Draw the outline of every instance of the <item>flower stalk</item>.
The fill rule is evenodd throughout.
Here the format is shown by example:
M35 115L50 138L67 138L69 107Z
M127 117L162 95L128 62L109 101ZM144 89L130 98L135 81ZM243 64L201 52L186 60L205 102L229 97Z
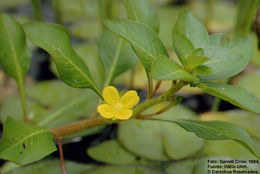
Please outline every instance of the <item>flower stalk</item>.
M112 120L101 118L91 117L91 118L79 121L66 125L60 127L54 128L51 129L53 133L57 136L63 137L82 131L86 129L91 128L96 126L105 125L121 122L123 120ZM180 89L188 84L187 82L180 81L176 83L175 83L169 90L160 96L156 98L149 99L142 103L133 109L133 114L132 118L134 119L138 119L140 114L147 109L155 105L163 102L168 100L172 100L172 98ZM175 105L179 103L179 97L175 97L176 100L173 99L172 103L176 103Z

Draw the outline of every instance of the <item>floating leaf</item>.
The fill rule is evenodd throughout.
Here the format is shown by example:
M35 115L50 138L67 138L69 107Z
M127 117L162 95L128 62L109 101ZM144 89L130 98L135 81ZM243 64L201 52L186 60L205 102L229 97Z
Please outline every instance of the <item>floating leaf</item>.
M93 81L91 77L87 67L82 59L76 54L71 45L70 40L69 34L65 28L59 25L47 23L34 22L30 23L24 24L24 28L27 35L31 42L36 45L44 49L53 57L55 62L61 78L64 82L70 86L80 88L90 88L94 90L97 94L101 96L101 94L99 90Z
M245 130L251 135L256 138L260 139L260 133L259 135L260 130L260 126L259 128L260 123L260 119L259 115L251 113L246 111L240 110L228 110L230 111L220 112L211 112L203 114L200 116L200 120L207 121L216 120L229 122L235 124L239 126Z
M102 143L97 146L95 146L88 148L87 152L89 156L98 161L99 161L111 164L130 164L137 163L136 156L132 154L126 150L115 140L110 140Z
M158 36L155 31L148 27L147 25L128 20L105 20L104 22L106 27L110 30L128 41L132 46L137 55L141 61L143 65L147 71L150 71L151 65L156 56L160 55L164 55L168 57L167 51L166 50Z
M56 159L48 159L50 160L46 160L42 161L32 164L16 169L9 172L3 174L36 174L34 173L41 174L47 174L45 173L56 174L61 173L60 165L60 161ZM78 163L70 161L65 161L65 165L68 173L71 174L78 174L93 167L92 165Z
M5 123L4 128L2 139L0 143L0 158L14 162L18 164L23 165L39 160L53 152L56 151L56 147L53 141L53 134L50 130L30 124L17 121L10 117L8 117Z
M158 18L156 14L149 3L148 4L147 0L123 0L124 3L127 10L128 15L128 19L133 20L139 23L143 23L151 27L154 31L158 33L159 31L159 22Z
M194 76L187 72L179 65L175 62L166 57L161 55L162 56L157 56L155 60L152 65L151 69L152 77L157 80L177 80L194 81L198 81L199 79L195 76Z
M187 160L183 161L170 163L167 167L165 171L166 171L166 174L192 174L194 167L195 166L197 161L195 160Z
M189 132L193 132L198 136L205 139L212 140L233 140L237 142L243 146L253 154L260 159L260 155L255 146L255 144L253 140L248 133L241 128L236 125L227 122L219 121L201 121L191 120L179 119L171 120L163 119L159 118L161 119L155 119L157 120L175 123L182 127L187 131Z
M107 165L108 166L103 166L94 168L86 171L81 173L84 174L119 174L163 174L155 169L149 168L144 166L132 165L115 165L111 166Z
M193 134L186 131L181 128L177 125L170 123L165 123L157 121L143 120L131 120L133 121L124 122L120 123L118 133L118 139L121 144L129 151L148 159L161 161L172 159L183 159L194 155L204 146L204 141ZM186 108L180 105L179 105L162 114L157 116L157 118L166 118L170 119L179 118L196 119L195 114ZM149 111L153 113L160 110L161 106L157 106ZM182 145L185 144L185 146Z
M129 43L107 30L105 30L100 39L98 45L99 54L106 72L106 85L108 85L112 82L114 78L121 74L130 68L136 63L137 59L137 58Z
M229 85L227 84L223 84L211 82L202 82L204 83L199 83L195 85L200 88L205 92L211 95L215 96L233 104L245 110L256 113L260 113L260 104L258 100L253 94L246 92L246 90L240 87L236 86Z
M234 141L230 140L216 141L212 140L208 140L205 142L205 146L202 153L208 156L220 156L233 158L238 159L257 159L254 155L247 150L240 144ZM257 144L257 140L255 140L253 139L256 146L260 151L260 143Z

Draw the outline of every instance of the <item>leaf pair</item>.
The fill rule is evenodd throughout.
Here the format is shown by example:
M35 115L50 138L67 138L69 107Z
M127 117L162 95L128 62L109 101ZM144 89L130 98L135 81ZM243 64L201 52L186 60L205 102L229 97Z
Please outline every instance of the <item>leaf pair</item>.
M123 1L127 9L128 15L129 20L104 20L105 26L114 33L118 35L129 42L138 57L143 65L147 72L152 72L152 78L159 80L170 80L177 79L191 81L195 81L198 79L185 71L176 63L168 58L168 54L163 44L158 35L158 31L159 25L157 17L149 5L145 0L137 0L133 1ZM161 67L168 64L170 64L166 71ZM162 61L161 66L157 65ZM176 73L173 71L178 71ZM156 68L159 67L159 69Z
M201 67L195 72L199 77L201 79L211 80L227 78L231 77L237 74L243 70L248 63L252 55L251 43L248 39L242 38L229 42L225 42L225 44L222 44L224 38L223 34L218 34L209 36L207 31L205 27L193 16L189 13L184 11L185 12L180 13L173 30L173 45L177 55L186 70L190 68L186 64L193 64L192 61L201 63L204 67ZM195 49L203 49L204 54L199 56L208 57L208 60L201 58L191 58L187 61L186 56Z

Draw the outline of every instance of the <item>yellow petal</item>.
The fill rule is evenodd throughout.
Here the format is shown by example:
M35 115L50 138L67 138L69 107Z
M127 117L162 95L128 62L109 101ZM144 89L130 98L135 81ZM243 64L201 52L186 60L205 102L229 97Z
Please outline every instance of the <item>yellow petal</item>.
M129 119L132 115L132 110L128 109L124 109L120 110L117 112L115 117L116 119L125 120Z
M127 92L122 96L122 97L120 101L120 102L123 106L123 108L128 109L134 107L139 101L139 96L138 96L136 91L132 90L131 90Z
M108 119L111 118L113 118L115 115L115 109L111 106L107 104L102 104L98 106L98 111L101 116Z
M116 88L112 86L109 86L104 89L102 94L104 99L106 103L111 105L115 105L119 103L119 95Z

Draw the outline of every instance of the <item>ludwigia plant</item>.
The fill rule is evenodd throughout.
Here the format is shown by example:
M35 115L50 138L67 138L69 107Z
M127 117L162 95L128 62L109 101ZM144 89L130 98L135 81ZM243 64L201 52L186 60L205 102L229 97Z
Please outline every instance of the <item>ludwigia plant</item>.
M196 154L201 150L204 144L204 140L232 140L240 144L257 159L260 155L256 147L256 142L246 131L235 124L223 121L201 121L180 104L184 98L179 92L183 87L198 88L206 93L228 102L242 109L260 115L260 104L257 98L252 94L240 87L224 83L220 79L229 79L243 71L252 57L252 46L249 38L232 36L218 33L210 35L202 23L190 13L186 11L180 12L171 34L167 33L172 39L172 46L179 60L173 60L158 35L159 29L159 21L155 12L146 0L123 0L127 13L128 19L112 19L104 12L100 14L104 30L98 41L98 56L93 60L85 60L74 49L71 44L69 32L62 25L42 22L30 22L22 25L13 18L4 13L0 13L0 64L6 74L15 80L19 88L23 113L17 117L10 115L1 115L1 119L4 123L4 129L0 144L0 158L22 165L26 165L40 160L57 150L54 141L58 142L58 147L62 158L61 140L77 136L85 136L84 132L110 124L118 124L118 140L109 141L101 145L105 150L100 152L98 147L88 150L89 155L99 161L115 164L135 164L126 169L123 165L103 167L100 172L124 171L146 173L161 173L157 169L153 170L148 168L149 160L158 161L180 160ZM69 87L81 89L74 91L68 90L69 96L66 101L58 105L50 104L48 96L37 97L37 90L31 87L27 92L30 97L26 97L25 79L31 61L29 50L25 43L27 39L35 46L47 51L55 63L59 78ZM132 69L139 61L146 73L147 83L146 98L139 96L138 92L130 86L118 87L114 82L116 78L128 70ZM32 108L32 103L28 98L36 100L43 106L49 107L56 106L49 112L32 116L33 112L28 112L26 108ZM61 83L55 82L49 95L60 97L59 91L65 91ZM163 93L156 92L165 81L171 82L169 88ZM65 114L70 114L70 121L62 121ZM61 159L62 173L66 173L63 159ZM140 156L145 159L138 162L135 156ZM174 139L177 135L186 139ZM102 154L109 153L109 157L103 157ZM115 158L118 156L117 162L109 160ZM85 173L96 172L92 169ZM82 113L82 106L87 107ZM144 163L148 166L137 166ZM15 106L9 110L16 110ZM80 169L86 169L82 165ZM70 167L70 163L65 163Z

